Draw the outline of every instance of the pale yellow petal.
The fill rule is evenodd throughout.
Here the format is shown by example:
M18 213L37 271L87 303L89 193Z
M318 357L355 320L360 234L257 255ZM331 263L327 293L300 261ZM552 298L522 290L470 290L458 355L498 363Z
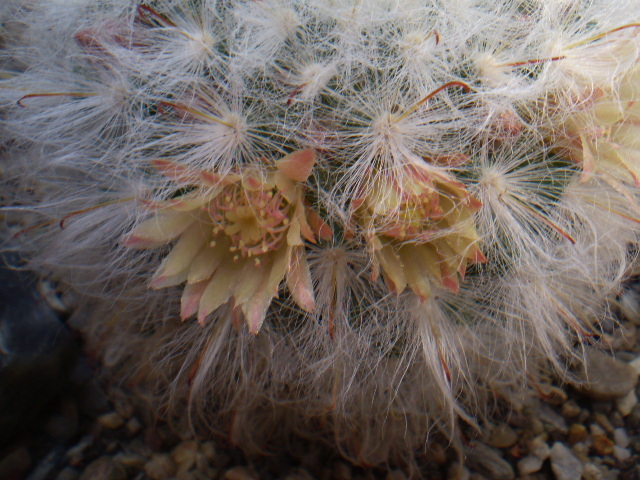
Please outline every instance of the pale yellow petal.
M228 301L231 296L234 287L238 279L238 275L244 266L243 260L235 261L228 257L214 273L204 290L199 303L198 314L198 322L202 324L208 315L216 309Z
M198 310L200 300L208 283L207 281L202 281L200 282L186 285L181 298L181 319L183 321L195 314Z
M229 257L229 242L225 239L216 238L214 247L208 246L201 250L192 261L188 276L188 283L196 283L210 278L216 269L224 259Z
M191 225L195 222L198 217L185 213L165 213L156 215L137 226L134 230L127 234L123 242L124 245L131 248L153 248L167 243L173 240L179 236Z
M194 222L183 234L162 263L154 279L159 279L163 277L172 276L189 270L193 260L201 250L209 241L209 231L203 231L203 229L211 230L209 226L200 222Z
M308 312L313 312L315 306L315 302L313 288L310 271L305 252L304 247L294 247L292 251L289 269L286 276L287 285L293 299L299 307Z
M381 267L387 278L391 284L390 286L398 295L402 293L407 284L403 265L400 259L396 254L392 246L386 244L378 253L378 257Z
M404 270L409 288L424 302L430 297L430 284L428 271L424 265L424 260L420 255L422 250L412 245L405 245L400 250L400 258L404 266Z

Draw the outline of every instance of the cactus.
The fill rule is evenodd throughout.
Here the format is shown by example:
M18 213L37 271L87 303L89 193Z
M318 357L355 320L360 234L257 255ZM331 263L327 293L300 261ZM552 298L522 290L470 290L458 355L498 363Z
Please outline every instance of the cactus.
M325 439L356 462L374 464L413 458L432 430L458 440L460 421L475 425L497 397L508 399L549 371L568 377L568 364L582 360L580 347L596 341L600 323L611 316L609 303L633 261L640 237L640 64L640 6L636 1L570 0L483 1L295 0L10 1L0 7L3 43L0 98L3 114L5 217L30 265L80 295L74 320L107 367L154 398L154 407L224 434L248 451L267 451L296 438Z

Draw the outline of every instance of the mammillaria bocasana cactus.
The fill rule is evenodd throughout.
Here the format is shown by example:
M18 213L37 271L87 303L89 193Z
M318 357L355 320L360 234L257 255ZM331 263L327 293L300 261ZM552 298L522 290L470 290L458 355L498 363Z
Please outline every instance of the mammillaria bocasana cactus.
M633 261L640 234L640 23L640 3L629 0L420 1L360 0L148 0L12 0L0 6L3 45L0 91L3 114L5 216L31 266L81 294L75 317L88 342L110 368L157 398L157 406L227 434L247 450L279 446L296 437L326 438L358 462L379 463L413 453L435 427L455 439L459 419L469 422L486 408L488 396L509 397L550 367L560 374L582 355L578 346L596 340L600 322L609 315L607 304Z

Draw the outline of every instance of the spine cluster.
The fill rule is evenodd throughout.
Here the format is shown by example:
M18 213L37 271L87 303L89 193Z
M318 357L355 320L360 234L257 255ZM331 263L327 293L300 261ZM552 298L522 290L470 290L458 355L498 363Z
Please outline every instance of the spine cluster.
M561 374L580 355L573 345L593 341L640 241L640 22L640 4L635 0L416 1L250 0L79 0L73 1L9 0L0 5L0 95L4 212L9 228L31 265L81 294L76 321L102 360L181 415L187 398L192 419L227 433L247 450L260 450L294 436L329 437L344 454L362 463L380 463L399 456L410 458L433 427L455 439L459 419L472 422L490 395L508 398L550 366Z

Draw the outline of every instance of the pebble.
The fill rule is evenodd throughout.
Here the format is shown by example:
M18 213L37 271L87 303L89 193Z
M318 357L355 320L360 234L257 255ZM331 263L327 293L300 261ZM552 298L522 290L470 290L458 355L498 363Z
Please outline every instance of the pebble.
M571 419L576 418L580 414L581 410L580 408L574 400L569 400L562 405L562 416Z
M215 465L217 458L217 453L215 445L211 440L200 445L200 449L208 461L210 463Z
M618 411L625 417L629 415L638 402L637 396L635 390L631 390L628 394L616 400L616 407Z
M497 450L479 442L470 452L467 458L470 467L474 470L486 475L493 480L511 480L515 478L515 474L511 465L502 458L501 453Z
M583 480L603 480L606 478L600 468L592 463L588 463L584 465Z
M128 478L124 467L109 456L102 456L88 465L80 476L80 480L125 480Z
M621 446L619 447L625 448L629 446L630 442L629 436L624 428L616 428L613 433L613 437L616 445Z
M584 441L589 438L589 433L584 425L580 424L572 424L569 430L568 437L568 441L569 445L574 445L577 443Z
M125 426L127 432L130 436L134 436L138 434L142 429L142 425L140 421L136 418L132 416L127 422Z
M604 456L609 455L613 452L613 448L614 444L611 440L604 435L600 434L593 434L591 438L592 442L592 448L600 455Z
M178 467L178 471L187 471L191 469L196 462L196 458L198 451L198 446L197 442L192 440L183 442L176 446L171 453L171 456Z
M518 461L517 466L518 471L521 476L529 475L530 474L539 471L542 467L544 460L534 455L528 455Z
M556 430L564 434L568 433L568 427L565 419L551 408L547 405L541 405L541 406L538 412L538 416L541 421L551 427L551 430Z
M257 475L253 471L246 467L238 466L239 467L234 467L226 471L224 475L225 480L259 480ZM337 476L333 477L337 480L345 477L335 475ZM342 463L338 465L343 465L348 468L349 468L346 464ZM350 476L350 469L349 470L349 478Z
M619 461L622 462L626 460L631 457L631 452L626 448L621 447L616 445L614 445L612 449L613 456Z
M133 453L119 453L114 457L119 463L128 468L133 468L137 470L143 470L148 459L145 456Z
M613 358L609 355L591 347L585 348L585 368L578 371L576 376L580 383L575 386L586 395L593 399L606 401L624 397L634 388L637 382L638 375L635 369L629 365Z
M555 442L550 452L551 468L557 480L579 480L581 479L584 468L582 464L565 445L559 442Z
M543 392L545 402L552 405L562 405L566 402L568 398L567 393L563 389L553 385L546 385Z
M606 416L601 413L594 413L593 416L593 420L605 430L608 434L612 434L614 430L614 428L610 421Z
M541 460L545 460L549 457L550 451L550 447L546 442L547 436L543 434L536 437L530 442L529 449L529 453L541 459Z
M144 470L147 475L148 476L155 480L163 480L174 476L176 472L176 466L170 455L164 454L154 454L148 462L144 466Z
M119 413L115 412L110 412L102 415L97 418L97 422L102 426L108 429L114 430L119 428L124 425L125 420Z
M506 424L502 424L495 427L491 429L486 443L491 446L497 448L508 448L512 446L516 443L518 439L518 435L511 427Z
M640 355L633 360L630 363L629 361L629 366L631 366L640 376Z

